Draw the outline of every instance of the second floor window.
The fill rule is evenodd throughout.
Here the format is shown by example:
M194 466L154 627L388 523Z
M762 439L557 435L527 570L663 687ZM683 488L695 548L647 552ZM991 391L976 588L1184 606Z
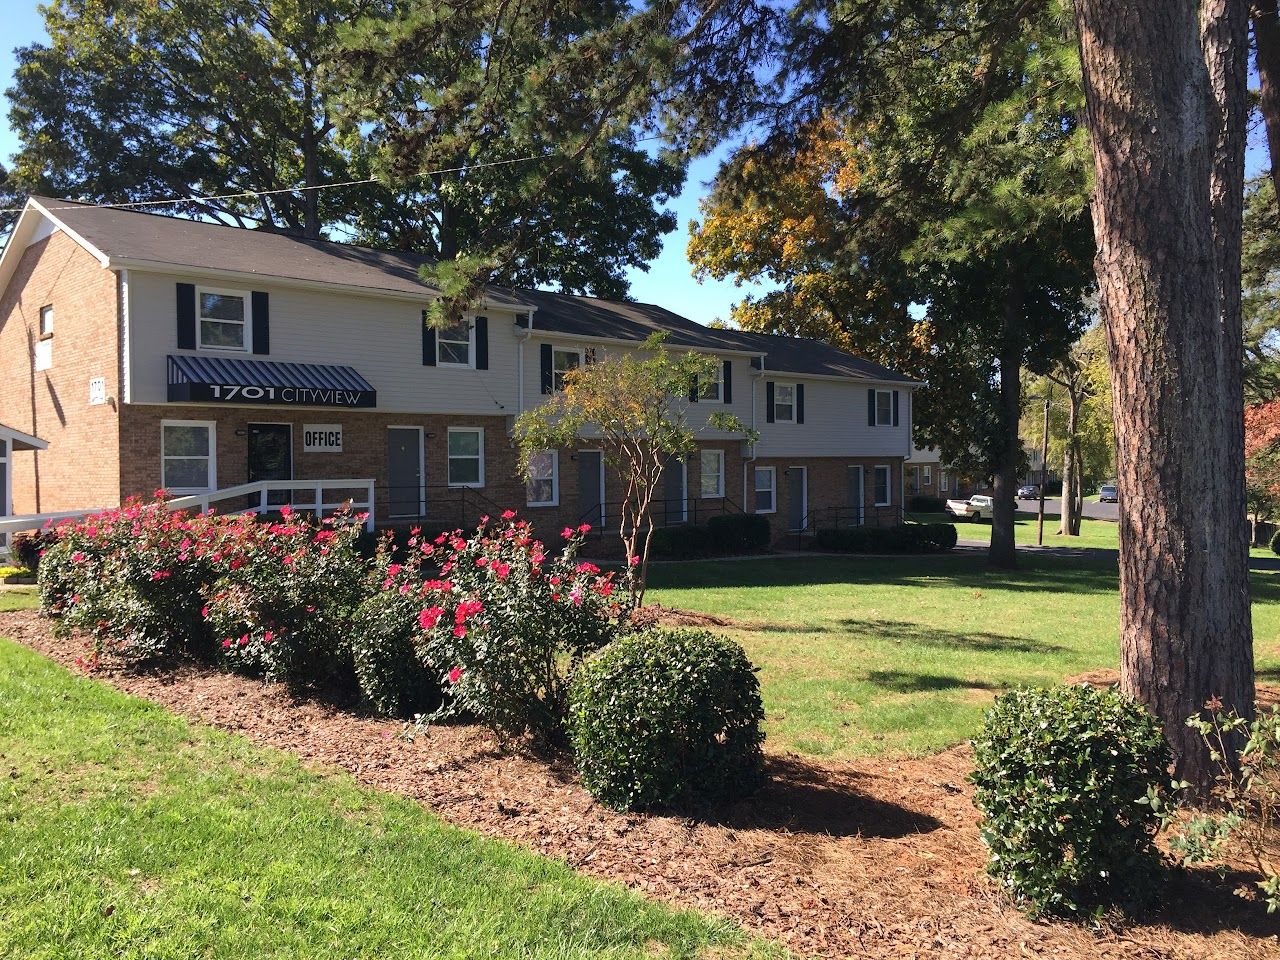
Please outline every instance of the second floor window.
M552 387L555 392L563 391L565 384L565 375L571 371L577 369L581 365L582 355L578 349L569 349L555 348L552 355Z
M437 363L443 365L472 366L472 324L465 320L458 324L439 331L437 338Z
M875 396L875 426L891 426L893 422L893 395L892 391L877 390Z
M52 335L54 331L54 308L51 304L41 308L39 313L40 323L40 328L39 332L42 337Z
M775 388L774 409L774 417L777 422L795 422L795 385L783 384L777 384Z
M231 292L200 289L197 297L199 344L200 349L246 350L246 300L245 295Z
M723 372L721 367L718 363L713 374L709 379L699 378L698 387L698 395L701 400L720 401L722 394L722 382Z

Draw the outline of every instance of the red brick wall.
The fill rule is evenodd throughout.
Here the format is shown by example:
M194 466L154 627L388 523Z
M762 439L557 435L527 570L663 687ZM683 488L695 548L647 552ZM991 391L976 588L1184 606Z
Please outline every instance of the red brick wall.
M524 482L517 474L518 451L507 434L508 418L342 412L338 411L170 405L124 405L121 416L121 496L148 496L161 485L161 423L165 420L198 420L215 422L217 487L224 488L247 482L248 424L253 423L290 423L293 428L295 479L346 478L375 478L378 523L409 522L388 517L386 486L388 482L387 430L392 426L421 426L425 434L427 520L472 524L481 513L493 514L509 508L532 520L542 536L551 536L567 525L576 525L587 511L579 496L577 450L561 450L559 455L560 501L556 507L527 507ZM463 492L447 487L447 431L450 426L484 427L485 487ZM308 424L339 423L344 427L342 454L303 453L302 426ZM725 450L725 493L731 510L741 503L742 463L739 442L725 441L702 444ZM700 499L700 457L691 456L686 479L691 521L722 510L722 500ZM624 490L618 474L606 466L605 491L607 525L616 521L616 505ZM582 449L592 448L591 441L583 441Z
M60 231L24 250L12 280L0 300L0 422L48 441L47 451L17 453L13 459L13 512L34 513L113 505L119 501L119 440L116 402L92 407L88 401L88 379L99 376L106 378L108 398L120 397L119 318L116 274L102 268L96 259ZM51 369L37 372L33 367L41 309L46 304L55 307Z
M747 465L750 472L756 467L774 466L775 470L777 511L769 516L776 540L785 543L791 533L791 501L785 472L791 467L805 467L807 471L807 506L811 524L829 525L838 520L842 524L851 523L854 516L848 500L848 467L859 465L863 466L864 490L863 520L868 524L888 524L898 521L902 504L902 458L881 457L869 458L771 458L761 457ZM878 465L891 467L890 497L891 507L879 507L875 505L873 468ZM746 510L754 512L754 474L749 472Z

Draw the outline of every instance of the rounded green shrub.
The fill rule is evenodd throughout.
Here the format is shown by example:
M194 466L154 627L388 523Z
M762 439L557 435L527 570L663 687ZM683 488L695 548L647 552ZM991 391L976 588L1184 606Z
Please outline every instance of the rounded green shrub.
M974 803L985 817L980 833L991 854L987 868L1021 906L1034 915L1077 916L1095 914L1111 906L1136 907L1148 902L1156 889L1161 860L1153 841L1160 826L1159 791L1168 781L1169 752L1157 721L1137 702L1112 689L1064 685L1056 688L1018 690L1000 696L985 715L982 731L974 741Z
M763 708L755 670L739 644L703 630L653 630L623 636L583 663L574 674L569 695L569 733L584 785L601 802L616 809L649 809L678 801L727 796L755 789L762 777Z
M410 718L417 714L423 714L440 707L441 691L437 676L418 656L414 642L418 629L418 611L421 605L415 593L404 594L396 590L382 590L363 600L353 617L355 630L350 640L355 672L362 696L377 713L390 717Z
M1279 529L1270 541L1270 547L1274 554L1280 555L1280 531Z

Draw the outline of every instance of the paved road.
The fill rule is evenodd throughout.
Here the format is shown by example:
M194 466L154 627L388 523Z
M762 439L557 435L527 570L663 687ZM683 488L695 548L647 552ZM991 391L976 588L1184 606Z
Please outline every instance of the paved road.
M1100 503L1095 501L1085 500L1083 507L1083 515L1087 518L1114 521L1118 521L1118 503ZM1038 500L1018 500L1017 506L1020 513L1028 513L1035 515L1038 510ZM1045 498L1045 516L1060 516L1060 501L1056 498Z

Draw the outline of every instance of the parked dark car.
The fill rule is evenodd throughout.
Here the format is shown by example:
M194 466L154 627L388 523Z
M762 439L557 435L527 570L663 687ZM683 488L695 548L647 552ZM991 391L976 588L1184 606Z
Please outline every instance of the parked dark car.
M1035 500L1039 498L1040 494L1038 486L1033 484L1027 484L1019 487L1017 494L1017 498L1021 500Z
M1112 484L1103 484L1099 490L1099 501L1103 502L1118 503L1118 490L1116 485Z

